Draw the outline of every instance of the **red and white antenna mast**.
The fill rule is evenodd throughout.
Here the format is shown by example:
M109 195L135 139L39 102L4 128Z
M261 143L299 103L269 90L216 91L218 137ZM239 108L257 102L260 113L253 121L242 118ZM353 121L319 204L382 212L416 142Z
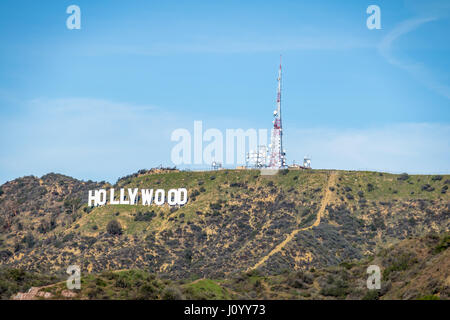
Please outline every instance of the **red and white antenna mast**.
M269 167L276 169L285 168L286 166L285 152L283 148L282 139L282 131L281 108L281 97L282 81L282 77L281 54L280 56L280 63L278 77L277 104L277 108L274 113L273 127L271 137L271 149Z

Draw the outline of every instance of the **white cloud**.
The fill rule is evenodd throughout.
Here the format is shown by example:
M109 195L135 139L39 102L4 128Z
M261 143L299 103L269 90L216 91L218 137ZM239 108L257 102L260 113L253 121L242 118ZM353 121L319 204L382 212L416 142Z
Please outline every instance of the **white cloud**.
M301 160L305 154L312 157L312 163L314 168L329 168L353 170L370 170L391 172L428 173L450 173L450 143L448 139L450 135L450 125L423 123L407 123L405 124L393 124L382 127L362 129L333 129L325 128L303 129L291 129L286 134L287 154L290 162L294 159Z
M450 87L443 83L439 82L429 69L422 63L416 62L406 62L394 57L392 50L393 44L402 36L414 30L427 23L439 20L434 17L427 17L425 18L415 18L404 21L397 26L384 37L380 43L378 48L379 52L389 63L406 71L418 81L422 83L430 89L443 96L450 99Z

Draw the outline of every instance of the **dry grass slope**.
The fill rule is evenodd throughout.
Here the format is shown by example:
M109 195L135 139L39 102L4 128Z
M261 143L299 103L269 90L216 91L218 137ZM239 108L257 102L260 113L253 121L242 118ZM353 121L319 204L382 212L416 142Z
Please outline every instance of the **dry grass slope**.
M339 265L344 261L359 261L373 254L379 249L409 238L419 237L431 232L440 233L449 231L449 176L397 175L383 173L318 170L304 171L283 171L272 177L261 177L258 170L228 170L204 172L185 172L173 170L160 172L144 172L121 179L114 187L162 188L167 189L184 186L189 190L189 203L182 208L130 206L87 207L87 190L110 186L105 183L85 182L61 175L51 174L41 177L25 177L1 185L0 200L0 266L65 276L67 265L78 264L85 273L130 269L147 270L175 279L196 279L201 278L230 279L244 271L258 268L262 274L276 275L286 271L305 271ZM113 219L121 223L122 233L108 234L107 226Z

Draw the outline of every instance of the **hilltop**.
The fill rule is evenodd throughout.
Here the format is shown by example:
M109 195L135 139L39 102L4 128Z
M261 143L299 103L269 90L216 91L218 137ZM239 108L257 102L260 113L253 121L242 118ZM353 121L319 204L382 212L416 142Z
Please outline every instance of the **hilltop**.
M113 186L104 182L80 181L63 175L51 174L41 177L24 177L6 183L0 187L0 266L63 276L68 265L79 264L83 273L97 274L102 272L129 269L143 270L174 281L205 278L214 279L230 279L244 272L258 272L264 276L274 277L285 272L308 272L313 269L336 267L343 263L361 261L392 245L411 238L422 237L430 233L441 234L449 230L450 197L447 191L450 180L449 175L401 175L373 172L319 170L284 170L273 176L261 176L259 170L227 170L200 172L165 170L159 172L144 171L122 178ZM87 206L88 189L109 188L169 188L186 187L189 193L189 201L184 207L111 205L92 208ZM118 222L116 231L107 227L113 220Z

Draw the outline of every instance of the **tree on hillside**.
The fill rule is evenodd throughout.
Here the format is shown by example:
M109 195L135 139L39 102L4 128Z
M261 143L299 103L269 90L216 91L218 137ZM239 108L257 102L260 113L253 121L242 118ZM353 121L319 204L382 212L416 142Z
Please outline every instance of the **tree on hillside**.
M410 176L406 173L403 173L396 179L400 181L405 181L409 179Z
M107 225L107 232L112 235L121 235L122 233L122 228L120 224L117 220L111 220Z
M79 198L66 198L64 202L64 206L68 211L70 213L74 213L80 208L82 200Z

